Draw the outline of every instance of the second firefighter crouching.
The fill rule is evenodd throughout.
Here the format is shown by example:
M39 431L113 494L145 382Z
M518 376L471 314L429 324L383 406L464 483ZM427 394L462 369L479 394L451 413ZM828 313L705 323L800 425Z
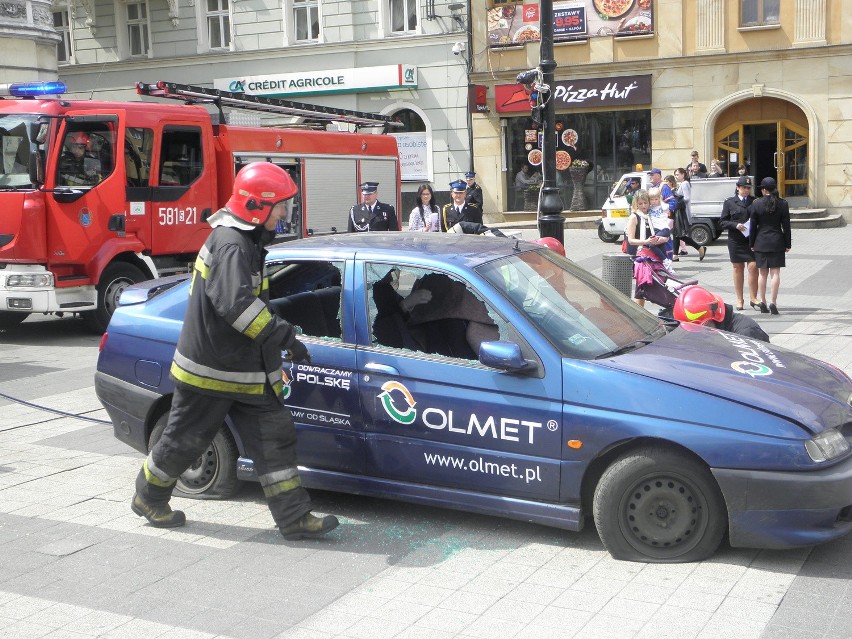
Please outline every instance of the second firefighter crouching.
M465 201L467 185L463 180L458 180L450 184L451 190L451 194L453 201L443 207L440 218L440 230L445 233L459 222L471 222L482 225L483 219L481 207L473 203Z

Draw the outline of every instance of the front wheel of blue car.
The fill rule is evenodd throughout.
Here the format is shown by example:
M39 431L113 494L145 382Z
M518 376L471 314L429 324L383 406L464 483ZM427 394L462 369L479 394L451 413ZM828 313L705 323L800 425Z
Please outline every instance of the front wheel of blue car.
M238 452L235 444L224 426L216 434L211 443L202 454L178 479L175 491L178 496L200 499L223 499L231 497L239 491L241 484L236 475L236 464L238 457ZM168 413L164 413L157 421L149 439L149 451L159 439L165 429L168 419Z
M723 498L713 477L705 466L682 452L657 448L643 448L626 454L614 462L603 474L595 490L593 505L594 521L603 544L615 559L659 563L675 563L697 561L710 557L720 545L727 526L726 510Z

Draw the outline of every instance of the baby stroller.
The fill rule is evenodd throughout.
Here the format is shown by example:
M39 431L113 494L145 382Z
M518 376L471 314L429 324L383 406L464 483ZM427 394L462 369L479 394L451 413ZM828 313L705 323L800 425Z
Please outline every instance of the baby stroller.
M636 281L636 289L635 296L660 306L659 316L668 319L672 319L672 309L682 289L688 286L698 284L697 280L686 281L679 278L665 267L658 254L651 249L642 246L633 259L634 265L634 277Z

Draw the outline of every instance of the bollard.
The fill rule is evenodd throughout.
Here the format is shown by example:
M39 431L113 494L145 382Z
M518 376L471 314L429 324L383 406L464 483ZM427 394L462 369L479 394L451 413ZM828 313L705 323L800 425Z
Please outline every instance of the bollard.
M631 297L632 293L633 277L633 263L631 258L628 254L620 253L615 254L602 255L602 272L601 279L615 288L626 296Z

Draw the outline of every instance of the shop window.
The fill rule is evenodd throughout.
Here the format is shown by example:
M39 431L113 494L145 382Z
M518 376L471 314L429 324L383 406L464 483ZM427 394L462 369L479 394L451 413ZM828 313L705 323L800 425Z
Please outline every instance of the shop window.
M741 26L745 27L750 26L775 25L779 24L780 4L780 0L741 0Z
M411 33L417 31L418 23L418 13L417 0L387 0L390 31L394 33Z
M231 40L230 4L229 0L207 0L207 14L206 18L207 28L207 40L209 49L229 49Z
M634 170L637 163L650 168L651 146L651 122L649 110L599 113L556 114L557 144L556 181L565 210L571 207L575 188L582 188L587 208L598 208L622 174ZM507 185L507 210L535 209L537 205L537 189L541 182L542 160L541 130L527 116L509 119L506 129ZM578 174L576 167L586 171L586 175Z
M319 4L318 0L293 0L292 4L294 35L294 41L301 42L319 41L320 37L320 23Z
M148 18L148 10L147 1L141 2L129 2L126 4L128 52L131 57L138 57L149 56L150 52L150 28Z
M61 38L59 43L57 43L57 60L59 64L74 64L73 44L70 14L70 8L66 5L53 12L53 21L54 29Z

